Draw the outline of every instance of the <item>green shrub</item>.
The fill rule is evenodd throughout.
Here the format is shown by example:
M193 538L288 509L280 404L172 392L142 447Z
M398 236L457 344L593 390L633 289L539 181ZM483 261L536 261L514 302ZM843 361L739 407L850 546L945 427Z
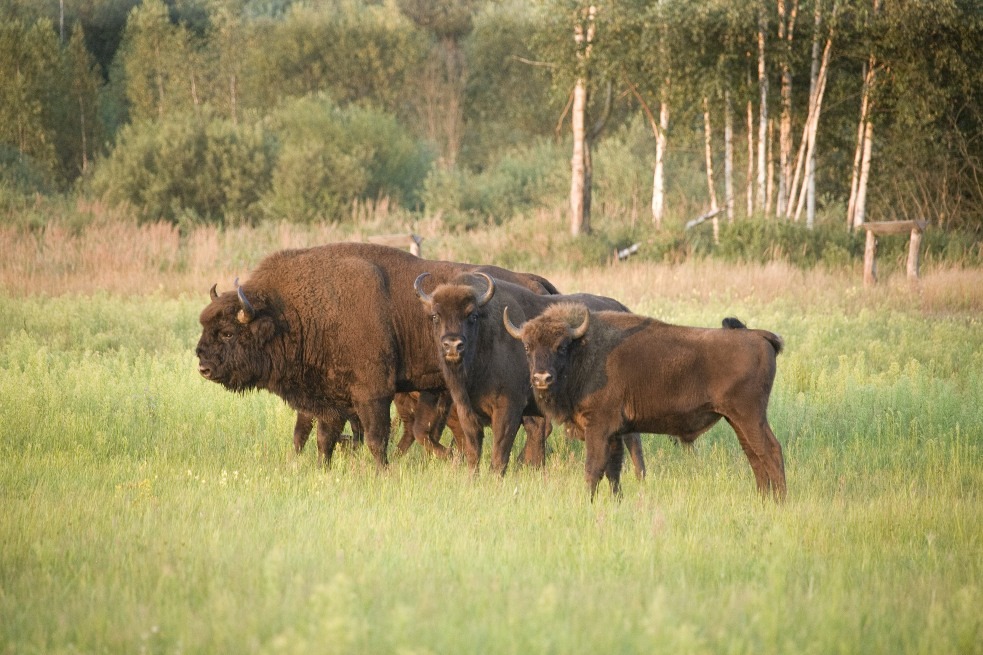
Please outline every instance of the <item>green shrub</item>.
M377 110L354 107L341 109L323 96L300 98L289 103L273 118L272 129L280 146L269 192L264 199L264 210L269 217L297 222L309 222L317 220L339 221L351 218L351 204L357 199L375 199L388 196L396 201L413 204L430 166L431 155L390 116Z
M227 120L215 118L206 112L201 116L184 115L162 121L143 121L126 126L120 131L117 145L109 157L98 164L91 182L93 192L111 204L127 203L135 208L138 219L149 222L159 220L204 222L252 222L259 218L258 201L268 186L274 153L271 141L259 125L236 125Z
M494 164L481 172L472 172L464 169L432 170L424 184L423 201L429 214L441 214L446 229L472 229L483 224L501 224L522 213L552 205L557 197L561 197L568 182L563 158L555 144L541 140L533 145L510 150Z

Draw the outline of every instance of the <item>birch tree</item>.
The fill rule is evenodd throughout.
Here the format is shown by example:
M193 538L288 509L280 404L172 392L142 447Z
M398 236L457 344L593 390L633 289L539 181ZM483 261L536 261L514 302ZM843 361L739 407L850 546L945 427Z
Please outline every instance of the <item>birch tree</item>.
M791 57L795 26L798 10L798 0L778 0L778 44L781 49L779 59L781 83L781 110L779 134L779 170L776 212L777 216L785 216L788 200L792 166L792 80Z
M872 51L865 66L861 98L860 117L858 122L857 141L851 179L851 189L847 214L848 228L859 229L865 221L867 189L873 148L873 122L870 115L875 76L879 63ZM873 0L872 17L875 19L880 9L880 0Z

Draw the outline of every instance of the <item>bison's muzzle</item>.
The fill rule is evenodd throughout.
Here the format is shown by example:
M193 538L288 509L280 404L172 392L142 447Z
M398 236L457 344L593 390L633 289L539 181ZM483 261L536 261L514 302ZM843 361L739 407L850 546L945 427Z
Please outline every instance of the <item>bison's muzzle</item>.
M456 364L461 361L465 348L465 342L463 338L458 336L444 336L441 340L441 345L445 361Z

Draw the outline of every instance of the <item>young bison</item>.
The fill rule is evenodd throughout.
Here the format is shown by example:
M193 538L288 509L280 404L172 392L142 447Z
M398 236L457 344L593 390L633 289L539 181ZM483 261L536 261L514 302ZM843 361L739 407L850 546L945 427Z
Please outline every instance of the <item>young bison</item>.
M782 450L767 421L767 406L776 370L776 357L784 347L780 337L764 330L749 330L737 319L726 319L722 329L706 329L671 325L635 314L590 311L582 304L566 303L555 305L518 328L510 321L507 308L502 318L507 331L522 342L526 352L531 383L538 407L555 420L570 423L583 432L586 443L586 479L592 500L602 474L608 477L613 493L620 494L620 476L625 450L619 436L629 432L657 433L675 436L689 444L723 417L735 431L752 468L760 492L781 500L787 495Z

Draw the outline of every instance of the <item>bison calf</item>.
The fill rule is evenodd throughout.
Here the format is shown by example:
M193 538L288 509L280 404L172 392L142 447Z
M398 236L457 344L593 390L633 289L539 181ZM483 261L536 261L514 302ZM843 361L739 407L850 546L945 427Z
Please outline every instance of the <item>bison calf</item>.
M591 312L583 304L566 303L554 306L517 328L504 312L503 322L510 335L522 341L527 357L530 379L537 405L553 419L569 423L583 432L586 444L586 479L592 500L601 476L606 475L614 493L620 493L620 473L625 451L619 436L632 431L673 435L690 443L723 417L731 424L751 465L760 492L783 500L786 488L782 450L767 421L767 406L776 371L776 357L784 347L780 337L764 330L748 330L737 319L728 319L720 329L704 329L671 325L649 318L620 312Z

